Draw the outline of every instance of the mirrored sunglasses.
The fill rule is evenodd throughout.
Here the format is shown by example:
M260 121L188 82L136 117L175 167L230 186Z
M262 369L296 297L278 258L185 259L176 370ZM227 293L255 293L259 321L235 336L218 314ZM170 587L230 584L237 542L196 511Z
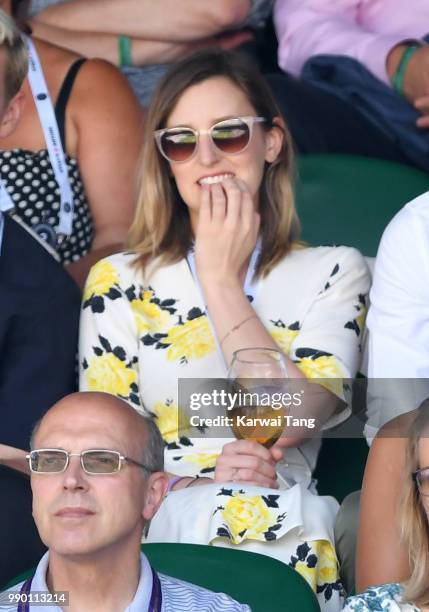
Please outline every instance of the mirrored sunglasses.
M254 124L265 122L266 118L249 116L226 119L217 123L207 130L196 130L192 128L183 126L163 129L155 131L155 138L159 151L169 162L178 163L190 160L197 153L199 139L202 134L208 134L213 144L220 152L230 155L239 154L245 150L251 141Z

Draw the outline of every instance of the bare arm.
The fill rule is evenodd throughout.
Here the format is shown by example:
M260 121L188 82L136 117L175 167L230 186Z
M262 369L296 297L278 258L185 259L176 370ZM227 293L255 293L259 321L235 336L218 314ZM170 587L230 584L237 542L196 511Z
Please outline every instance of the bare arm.
M413 412L395 419L382 428L373 442L368 458L362 488L357 546L356 573L356 592L361 592L370 586L386 583L400 582L409 577L410 571L407 552L401 542L400 533L399 511L401 494L402 472L404 464L407 440L404 435L405 425L412 418Z
M76 0L50 7L37 15L36 20L68 30L73 23L73 29L85 32L101 32L115 34L122 34L134 37L162 41L173 41L180 42L196 40L210 36L238 25L244 21L248 14L251 6L250 0L221 0L202 2L198 0L180 0L180 11L176 0L120 0Z
M30 471L26 459L26 451L2 444L0 444L0 464L14 469L22 472L29 475Z
M208 37L198 41L182 42L172 42L146 39L134 37L131 43L131 56L133 65L140 66L173 62L201 48L215 45L225 48L233 48L253 38L251 32L239 32L224 34L218 37ZM80 32L76 30L66 29L51 25L34 19L31 24L34 35L47 42L90 58L101 58L119 66L118 35L109 33L95 32Z
M123 76L112 66L101 60L92 60L83 66L77 78L70 101L70 114L78 133L77 158L95 227L95 235L91 252L76 263L69 266L70 272L79 282L85 278L92 264L100 258L121 248L127 234L134 212L137 167L142 137L143 119L142 110Z
M221 185L215 185L203 189L196 238L196 263L209 314L214 326L227 365L231 364L234 352L239 349L257 347L279 349L278 345L269 333L251 305L243 288L243 266L247 267L246 260L254 250L259 230L259 214L255 212L252 197L243 181L228 179ZM320 392L311 403L300 408L301 416L313 416L319 424L326 422L339 407L338 397L321 387ZM289 378L304 378L303 371L284 353ZM294 431L294 435L283 437L281 441L282 447L299 445L306 438Z

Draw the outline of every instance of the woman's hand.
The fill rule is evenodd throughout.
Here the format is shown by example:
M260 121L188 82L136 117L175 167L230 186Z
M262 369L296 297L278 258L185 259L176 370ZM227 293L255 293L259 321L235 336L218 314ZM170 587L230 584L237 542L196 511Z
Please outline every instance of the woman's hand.
M237 482L277 489L278 485L275 467L277 462L282 458L283 454L279 448L275 448L267 449L257 442L248 440L235 440L235 441L225 444L221 454L217 460L216 465L214 481L220 483L233 482Z
M201 203L196 233L195 250L196 265L198 276L203 287L209 285L218 284L222 286L242 286L248 260L255 247L259 231L260 217L256 211L254 202L246 184L241 180L234 178L229 178L221 183L210 185L202 185Z

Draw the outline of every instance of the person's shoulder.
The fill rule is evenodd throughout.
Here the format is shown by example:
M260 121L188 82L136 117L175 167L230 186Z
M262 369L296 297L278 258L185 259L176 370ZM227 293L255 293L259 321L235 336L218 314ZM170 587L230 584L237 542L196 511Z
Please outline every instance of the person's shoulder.
M168 576L160 574L159 576L161 584L163 599L163 609L167 612L196 612L202 610L206 612L221 612L225 611L250 612L249 606L239 603L224 593L216 593L199 586Z
M18 600L17 597L25 581L23 581L3 591L0 591L0 608L1 612L16 612L18 604Z
M91 271L95 271L98 272L108 267L120 271L126 271L130 273L135 269L136 253L129 251L124 251L113 254L101 259L92 266Z
M121 252L109 256L105 258L101 259L92 266L87 279L84 295L86 297L94 292L96 288L98 291L102 285L104 287L125 287L139 281L140 276L138 267L135 263L136 257L134 253L130 252Z
M402 208L391 220L384 231L381 243L384 244L388 241L392 241L397 246L405 242L410 244L414 243L416 231L429 236L429 192L426 192L411 201Z
M343 246L319 246L315 247L307 246L303 247L299 246L291 251L278 265L285 269L292 266L302 268L303 272L307 269L321 273L325 272L329 274L341 267L349 269L355 269L360 268L367 269L367 265L363 256L360 251L353 247Z
M385 610L391 612L418 612L418 608L402 601L403 591L403 587L397 583L391 583L382 585L371 587L364 592L350 597L345 601L344 612L374 612L378 610Z
M142 110L126 78L116 66L106 60L98 58L94 58L85 60L76 77L70 102L73 106L75 112L92 111L99 113L101 103L106 107L111 107L114 111L118 105L125 113L132 113L142 118Z

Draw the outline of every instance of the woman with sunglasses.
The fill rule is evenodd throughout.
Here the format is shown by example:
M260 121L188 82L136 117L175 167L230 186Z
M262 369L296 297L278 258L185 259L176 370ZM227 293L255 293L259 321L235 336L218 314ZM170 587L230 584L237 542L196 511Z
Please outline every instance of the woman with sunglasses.
M400 543L408 553L409 568L406 573L407 579L400 583L396 582L370 587L362 593L348 599L344 609L348 612L373 612L381 610L389 612L427 612L429 608L429 489L429 400L427 399L414 411L391 422L393 437L402 438L405 454L402 450L403 466L401 472L395 475L398 481L398 518ZM388 430L383 434L389 436ZM390 479L395 476L391 472ZM392 471L389 465L387 470ZM387 526L388 531L392 526Z
M270 449L250 440L229 441L212 438L208 427L191 437L178 404L178 379L225 377L235 350L258 346L283 350L289 377L323 379L317 417L328 428L347 417L341 379L355 376L359 363L359 342L370 278L361 255L351 248L304 248L298 243L299 226L292 195L293 158L289 132L266 84L241 55L209 49L177 64L162 81L152 101L147 120L139 201L129 240L130 252L105 259L94 267L87 282L82 311L80 347L81 389L107 391L128 400L136 408L154 416L166 443L166 461L172 494L165 499L159 520L152 521L148 539L233 545L271 555L290 563L308 579L325 609L338 609L340 592L331 526L337 508L331 499L318 497L308 490L320 442L297 435L282 439ZM296 467L293 479L306 481L286 491L285 481L291 473L289 465Z

